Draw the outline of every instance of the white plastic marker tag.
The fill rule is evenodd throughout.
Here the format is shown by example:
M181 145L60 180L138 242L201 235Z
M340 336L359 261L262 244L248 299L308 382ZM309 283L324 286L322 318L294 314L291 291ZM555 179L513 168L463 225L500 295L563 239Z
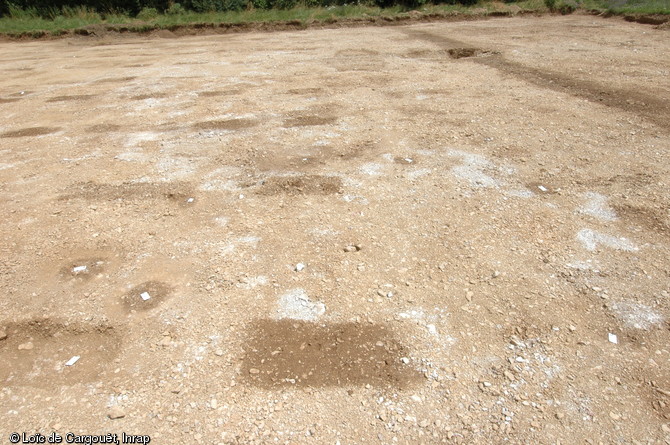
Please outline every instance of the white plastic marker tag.
M81 266L76 266L73 268L73 272L76 273L83 272L87 270L87 266L85 265Z
M73 366L80 358L80 356L74 356L64 364L67 366Z
M538 188L543 192L547 192L548 190L548 189L541 185L539 185Z
M612 333L608 333L608 339L611 343L618 344L618 340L617 335L616 335Z
M143 301L145 301L149 300L151 297L149 293L148 292L144 292L140 295Z

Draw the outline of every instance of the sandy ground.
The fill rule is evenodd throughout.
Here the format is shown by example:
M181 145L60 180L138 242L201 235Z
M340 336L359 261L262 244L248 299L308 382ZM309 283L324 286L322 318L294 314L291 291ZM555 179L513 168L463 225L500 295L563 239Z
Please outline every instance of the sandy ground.
M152 443L529 443L670 443L670 215L669 211L670 41L668 31L616 19L570 16L224 36L91 38L0 44L0 205L2 210L0 272L0 443L8 443L12 432L49 435L118 433L149 435Z

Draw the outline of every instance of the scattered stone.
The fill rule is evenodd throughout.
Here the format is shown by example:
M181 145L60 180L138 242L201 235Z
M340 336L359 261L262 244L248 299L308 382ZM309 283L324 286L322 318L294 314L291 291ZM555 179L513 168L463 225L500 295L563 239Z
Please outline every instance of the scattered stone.
M212 399L210 402L210 407L214 410L216 410L218 407L218 403L216 399Z
M18 346L18 350L31 350L35 347L34 346L32 342L27 342L19 345Z
M504 375L508 380L513 381L515 380L515 376L509 371L505 370L507 371L504 371Z
M256 375L260 373L260 370L256 368L251 368L250 370L249 368L249 373L253 375Z
M4 329L0 329L0 340L4 340L8 338L8 336L5 330Z
M429 426L430 422L428 420L424 419L419 422L419 426L422 428L425 428Z
M416 395L413 395L409 398L415 402L419 403L423 401L422 400L420 396Z
M621 419L621 415L618 414L613 412L610 412L609 415L611 419L615 421L619 421Z
M670 425L668 424L662 424L661 429L662 427L662 431L664 431L666 433L670 433Z
M408 364L410 363L410 359L406 357L402 357L401 360L402 363L404 364Z
M107 416L108 418L113 420L116 419L124 418L125 417L125 413L122 408L118 406L114 406L108 411Z
M347 245L344 249L345 252L355 252L360 251L362 247L360 245L356 244L357 245Z
M295 267L294 271L299 272L305 269L306 266L302 263L298 263Z
M224 354L223 350L219 349L218 349L213 353L217 356L219 356L219 357L224 355Z
M558 411L555 415L556 419L561 420L566 416L563 413L559 412Z

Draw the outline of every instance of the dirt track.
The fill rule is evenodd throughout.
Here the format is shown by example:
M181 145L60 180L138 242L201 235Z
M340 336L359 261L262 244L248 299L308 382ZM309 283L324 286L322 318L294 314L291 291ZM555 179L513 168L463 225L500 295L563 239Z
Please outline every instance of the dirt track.
M179 38L69 39L48 42L0 43L0 185L3 220L0 265L0 443L8 443L9 433L149 434L153 443L578 443L670 443L670 195L670 58L669 31L618 20L571 16L405 26Z

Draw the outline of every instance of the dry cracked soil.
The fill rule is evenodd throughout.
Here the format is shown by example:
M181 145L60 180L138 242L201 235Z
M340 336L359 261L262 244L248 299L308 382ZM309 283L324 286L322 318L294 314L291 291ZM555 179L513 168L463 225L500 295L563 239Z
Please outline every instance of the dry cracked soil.
M169 34L0 43L0 207L2 211L0 246L0 443L9 443L11 433L77 435L144 434L155 444L312 443L391 443L670 444L670 182L670 39L667 29L577 14L377 27L163 38Z

